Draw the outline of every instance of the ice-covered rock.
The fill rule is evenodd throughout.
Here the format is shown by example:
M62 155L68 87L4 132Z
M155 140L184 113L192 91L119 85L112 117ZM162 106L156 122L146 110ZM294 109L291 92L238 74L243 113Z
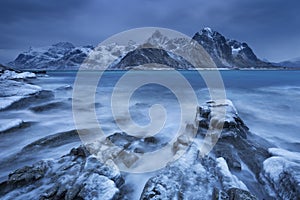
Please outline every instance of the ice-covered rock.
M1 119L0 126L0 133L3 133L8 131L12 129L21 127L25 122L21 119Z
M11 80L0 80L0 86L1 90L0 97L1 98L0 109L4 109L10 106L14 103L19 101L23 98L29 95L32 95L42 90L39 86L35 86L30 84L27 84Z
M296 152L291 152L283 149L275 148L270 148L269 153L273 156L263 161L263 168L262 175L273 189L275 192L274 196L277 196L283 199L291 199L295 200L300 198L300 153Z
M225 160L223 157L220 157L216 159L217 163L217 167L220 174L219 175L223 186L225 190L228 190L230 188L239 188L248 191L248 189L245 184L241 181L234 175L231 173Z
M231 101L227 100L225 101L210 101L198 109L197 119L199 123L199 127L197 135L192 144L184 155L159 172L147 182L142 194L141 199L232 199L256 199L256 197L260 199L265 198L267 199L271 197L265 190L259 178L259 175L263 167L263 161L269 157L267 149L249 139L248 136L252 136L248 128L239 117ZM220 123L224 125L218 141L212 150L208 155L203 157L201 151L204 137L209 134L208 129L213 127L219 128ZM222 108L227 111L225 117L220 117Z
M20 73L10 70L5 70L3 74L0 77L0 79L21 79L32 78L36 78L36 74L31 72L20 72Z
M70 153L56 160L43 160L31 166L26 166L11 173L6 181L0 184L0 195L1 199L69 199L96 199L107 200L118 199L119 197L120 188L124 181L118 169L101 163L93 156L89 154L84 147L73 148Z
M41 100L51 98L53 97L53 93L50 91L44 90L40 87L35 85L25 83L12 80L0 80L0 91L1 89L0 98L0 110L11 108L16 108L23 107L29 104L33 101L37 102Z

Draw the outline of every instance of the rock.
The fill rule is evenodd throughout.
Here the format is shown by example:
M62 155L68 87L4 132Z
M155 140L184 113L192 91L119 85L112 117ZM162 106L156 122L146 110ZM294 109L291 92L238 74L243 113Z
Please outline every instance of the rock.
M198 114L196 118L200 123L197 135L193 142L184 155L174 162L167 165L167 167L159 171L157 175L149 179L141 195L141 199L236 199L256 199L254 195L259 195L260 198L270 199L270 195L263 189L264 185L258 177L262 169L263 161L269 157L268 150L247 139L250 133L248 128L239 117L231 101L215 102L210 101L206 104L198 108ZM203 137L207 134L213 118L219 120L213 127L219 127L222 118L218 116L220 112L218 112L222 107L226 109L226 115L224 119L224 127L218 141L210 153L206 156L200 156L201 146L203 141ZM249 181L250 180L243 175L247 173L254 173L253 180ZM185 142L184 138L178 138L177 141Z
M109 136L108 139L110 141L114 144L119 147L121 147L125 150L127 150L131 152L140 153L142 153L154 151L161 148L163 146L167 144L161 141L157 138L153 137L140 138L126 134L127 133L121 132L123 133L115 133Z
M69 106L63 102L55 101L57 102L49 102L45 103L35 106L30 106L32 107L28 108L34 112L43 112L48 111L54 109L58 109L64 106Z
M227 192L229 196L229 200L256 200L258 199L249 192L244 190L242 190L238 188L232 188L227 191Z
M32 102L33 101L38 103L43 101L46 100L52 99L54 97L53 92L47 90L43 90L41 87L34 85L12 80L0 80L0 84L1 92L0 96L1 100L0 105L0 110L9 109L16 109L23 108L31 104Z
M80 47L76 47L72 44L67 42L61 42L51 46L42 48L36 48L38 49L31 48L27 51L19 54L15 60L8 64L17 69L22 69L22 70L26 69L43 70L74 69L78 69L80 64L83 62L89 53L94 48L90 46Z
M56 160L43 160L31 166L26 166L11 173L6 181L0 184L0 197L4 199L13 199L17 198L28 199L66 199L70 200L75 199L105 199L110 200L119 198L120 188L123 185L124 181L118 169L112 165L107 165L99 162L94 156L90 155L84 147L77 147L79 148L72 149L70 153Z
M151 67L155 66L152 63L164 65L175 68L176 69L185 69L194 68L193 66L181 57L178 57L178 59L173 59L177 57L176 56L176 55L166 51L162 49L150 48L139 48L135 50L127 53L120 61L120 62L113 67L115 69L131 69L141 65L148 64L152 64ZM163 66L159 66L157 67L161 67Z
M6 133L11 131L14 130L21 128L24 128L30 126L30 122L25 122L21 119L1 119L0 129L0 133Z
M268 62L265 62L257 58L250 47L246 43L242 43L235 40L231 40L224 37L222 34L207 27L196 33L192 38L197 41L208 53L212 58L218 67L228 67L233 68L237 67L242 68L249 68L253 67L259 68L266 67L277 67Z
M262 175L265 179L268 184L273 188L275 192L275 196L278 196L283 199L299 199L300 195L300 153L290 152L286 150L275 148L270 148L269 153L273 156L263 161L263 168Z

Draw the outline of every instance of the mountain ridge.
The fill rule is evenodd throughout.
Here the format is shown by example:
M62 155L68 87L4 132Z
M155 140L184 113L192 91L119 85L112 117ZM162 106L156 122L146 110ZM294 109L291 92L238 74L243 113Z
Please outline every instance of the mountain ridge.
M170 39L166 36L162 35L159 31L155 31L150 38L146 40L144 45L149 45L159 46L165 49L171 49L171 52L162 52L160 49L151 51L143 49L135 43L131 42L124 46L116 44L112 44L107 46L97 46L99 47L88 46L76 47L72 44L68 42L60 42L48 47L40 48L31 48L27 51L20 53L14 61L8 63L8 65L20 70L77 70L92 51L96 51L98 56L102 59L95 60L95 64L101 67L106 66L112 63L109 67L110 70L118 69L122 70L134 68L140 64L146 64L152 61L160 61L157 63L165 65L175 64L174 69L191 69L190 64L185 62L182 58L172 54L172 50L180 48L186 48L184 38L176 38ZM271 68L278 67L273 64L259 59L254 53L247 43L227 38L218 32L207 27L194 34L192 38L202 46L211 57L218 68ZM100 64L97 60L101 60Z

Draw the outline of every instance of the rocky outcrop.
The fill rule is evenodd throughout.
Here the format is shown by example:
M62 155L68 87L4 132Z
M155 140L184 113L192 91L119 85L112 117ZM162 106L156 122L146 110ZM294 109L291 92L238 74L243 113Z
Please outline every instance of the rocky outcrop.
M199 128L196 136L189 145L188 139L181 135L173 145L173 150L182 145L188 146L185 153L178 159L167 164L167 166L153 173L145 185L139 199L146 200L153 199L184 199L243 200L266 199L298 199L300 195L300 174L300 154L276 148L258 136L251 133L238 114L232 103L228 100L220 102L210 101L198 108L196 119ZM0 197L4 199L37 199L126 199L131 190L126 187L126 176L122 176L115 163L123 163L128 167L132 167L132 157L123 157L124 152L136 154L142 154L155 151L166 145L165 142L154 136L144 138L140 138L121 132L112 134L102 141L98 141L87 146L92 155L83 147L72 149L70 153L58 159L44 160L17 170L10 174L7 180L0 184ZM60 133L40 139L25 147L18 155L22 155L26 152L35 152L45 148L59 146L63 144L79 141L76 130ZM203 146L207 145L205 137L209 136L211 140L216 139L214 135L210 135L212 126L219 128L219 121L223 119L223 128L220 133L219 138L213 149L207 154L203 154ZM225 108L226 112L224 119L219 117L219 108ZM105 162L100 162L100 157Z
M42 102L46 99L50 99L54 97L53 92L47 90L43 90L41 87L34 85L22 82L23 81L18 81L6 79L2 79L4 80L0 80L0 85L1 91L0 96L1 100L0 105L0 110L9 109L14 109L23 108L30 105L33 101L39 103L37 102Z
M300 153L290 152L286 150L275 148L269 148L269 152L272 156L264 161L263 164L262 178L266 179L266 181L274 191L274 196L281 197L279 198L286 199L295 200L300 198Z
M0 184L0 195L2 199L69 199L101 199L105 200L118 199L120 190L120 188L124 182L119 170L100 163L94 156L90 155L84 147L73 148L70 153L56 160L43 160L31 166L26 166L11 173L6 181Z
M175 162L170 164L149 180L146 185L142 194L141 199L251 199L272 198L264 188L264 183L259 178L260 173L263 168L263 162L270 156L266 148L260 146L247 139L250 133L248 128L239 117L231 102L228 101L222 104L214 102L209 102L205 105L199 108L199 127L197 136L192 144L184 155ZM227 109L223 130L218 141L214 147L211 153L204 157L201 156L201 147L204 138L207 134L213 117L212 110L223 106ZM244 178L244 174L254 174L252 182Z

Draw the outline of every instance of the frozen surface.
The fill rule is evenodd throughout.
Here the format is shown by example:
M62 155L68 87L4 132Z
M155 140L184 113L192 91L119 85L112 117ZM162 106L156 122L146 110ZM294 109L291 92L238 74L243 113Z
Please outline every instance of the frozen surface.
M263 175L275 190L275 195L277 195L284 199L295 199L299 198L300 194L300 154L298 153L276 148L270 148L269 151L272 156L263 162Z
M5 120L7 119L1 119L0 126L0 133L3 132L7 131L14 128L17 128L22 125L23 121L22 119L11 119Z
M9 70L5 70L3 74L0 76L0 80L3 79L19 79L32 78L36 78L36 74L31 72L20 72L20 73L13 71Z
M217 163L217 167L221 176L221 179L224 189L227 190L231 188L239 188L248 191L248 189L245 184L241 181L234 175L230 172L227 164L224 158L220 157L216 159Z

